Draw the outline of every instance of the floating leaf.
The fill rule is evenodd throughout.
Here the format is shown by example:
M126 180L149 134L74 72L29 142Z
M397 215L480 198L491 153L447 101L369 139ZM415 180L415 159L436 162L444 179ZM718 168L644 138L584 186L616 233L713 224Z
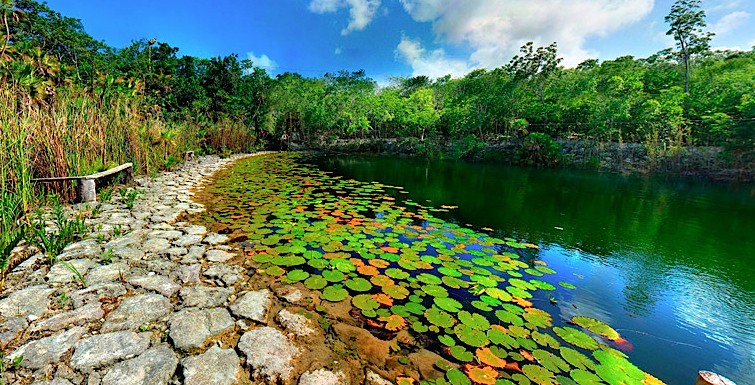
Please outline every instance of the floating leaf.
M498 376L498 371L494 369L489 366L482 367L470 365L465 365L464 370L467 375L474 383L486 385L495 385L496 381L496 377Z
M322 278L323 278L329 282L335 283L342 282L345 278L345 276L343 272L336 270L326 270L322 272Z
M479 314L475 313L473 314L463 310L457 314L459 321L466 325L478 330L485 331L490 328L490 324L488 320L483 316Z
M470 379L460 370L454 368L447 371L446 375L451 385L471 385Z
M376 276L380 274L378 270L378 269L373 266L369 265L358 266L357 270L361 275L368 276Z
M533 308L527 308L522 316L527 322L528 327L541 328L550 327L552 319L550 314L542 310Z
M454 318L448 313L437 308L433 306L425 311L425 315L428 321L434 325L445 328L449 328L453 326L456 322Z
M522 372L531 380L536 384L541 385L557 385L555 381L555 374L545 368L541 366L528 364L522 367Z
M598 385L602 384L601 378L596 375L596 374L586 371L582 369L575 369L570 372L571 378L579 384L582 385Z
M444 345L451 347L456 345L456 340L455 342L454 338L449 335L440 335L439 337L438 335L438 340Z
M610 340L616 340L620 338L620 334L608 325L599 320L587 317L579 316L575 316L570 320L575 324L584 328L594 333L605 337Z
M582 369L594 369L595 363L589 358L583 354L573 349L566 347L561 347L559 350L561 357L574 367Z
M339 302L345 299L348 295L348 291L341 286L343 285L332 285L334 286L329 286L322 291L321 298L322 298L331 302Z
M401 316L397 314L395 314L385 317L379 317L378 320L386 323L385 328L390 331L397 331L403 329L406 325L406 320Z
M444 288L440 286L434 285L423 285L421 288L423 292L431 296L436 297L448 297L448 291Z
M558 373L563 371L567 371L570 369L570 365L558 356L555 355L547 351L541 349L537 349L532 352L535 359L544 367L555 373Z
M478 360L483 364L498 368L504 368L506 364L506 361L492 352L491 348L481 348L477 349L475 354Z
M474 355L470 352L464 347L460 345L454 345L449 348L451 355L456 359L463 362L470 362L474 360Z
M271 266L265 270L265 273L271 276L275 276L277 277L281 276L286 273L286 271L278 266Z
M581 348L589 350L594 350L598 348L598 342L590 336L576 329L569 327L554 327L553 330L558 336L568 343Z
M400 269L396 268L390 268L385 270L385 274L389 277L395 279L404 279L409 278L410 274Z
M454 332L459 339L460 340L468 345L475 347L481 347L486 345L490 342L485 332L475 329L467 325L463 324L459 324L454 327Z
M354 291L361 292L367 292L372 288L372 284L367 280L363 278L356 278L349 280L345 281L345 286Z
M429 285L440 285L442 282L442 280L436 276L428 273L420 273L416 278L420 281Z
M367 294L359 294L352 298L352 305L362 310L372 310L379 309L380 305L377 300L376 300L371 296Z
M296 269L298 270L293 270L289 272L288 271L287 277L290 281L295 282L301 281L307 279L310 275L309 273L302 270Z
M436 306L443 310L451 312L458 312L462 308L462 304L458 301L454 299L450 298L439 298L437 297L433 299Z
M394 281L390 278L386 276L382 275L378 275L380 276L375 276L370 279L371 283L377 286L381 286L381 287L394 285Z

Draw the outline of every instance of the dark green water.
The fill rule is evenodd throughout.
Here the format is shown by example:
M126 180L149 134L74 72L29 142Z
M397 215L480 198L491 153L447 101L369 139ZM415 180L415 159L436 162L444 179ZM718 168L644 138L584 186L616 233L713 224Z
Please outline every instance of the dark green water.
M496 235L523 239L541 245L541 257L559 273L552 279L573 282L579 289L558 291L555 296L558 302L550 311L565 320L576 314L593 316L609 323L635 346L629 354L632 362L669 384L694 384L698 370L711 370L728 377L740 385L755 384L755 186L720 186L694 180L629 177L593 172L530 169L496 165L428 161L397 158L348 156L316 159L321 168L349 178L403 186L408 193L401 196L423 204L459 206L443 218L475 228L491 227Z

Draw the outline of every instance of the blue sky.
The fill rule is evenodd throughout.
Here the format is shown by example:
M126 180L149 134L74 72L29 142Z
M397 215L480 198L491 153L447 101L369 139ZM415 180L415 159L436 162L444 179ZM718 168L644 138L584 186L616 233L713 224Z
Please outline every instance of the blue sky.
M673 44L663 20L674 0L211 0L141 0L119 1L85 0L48 0L49 6L65 15L81 19L87 32L96 38L116 47L123 47L140 38L154 38L180 48L179 54L208 57L237 53L242 58L249 58L273 74L289 71L317 77L329 71L365 69L369 76L382 81L391 76L427 75L435 78L448 73L458 77L475 68L493 68L506 64L524 42L531 41L544 46L556 40L565 66L573 66L588 58L607 60L626 54L644 58ZM709 28L717 34L711 44L716 47L750 50L755 43L755 0L703 0Z

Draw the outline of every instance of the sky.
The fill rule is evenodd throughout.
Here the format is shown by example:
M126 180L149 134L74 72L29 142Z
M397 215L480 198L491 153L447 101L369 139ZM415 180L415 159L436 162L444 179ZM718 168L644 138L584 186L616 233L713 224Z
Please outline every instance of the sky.
M664 20L675 0L150 0L109 1L95 0L48 0L48 6L64 15L80 19L86 31L95 38L117 48L125 47L134 40L155 38L180 49L179 54L210 58L237 53L241 59L247 58L273 75L285 72L296 72L309 77L318 77L327 72L364 69L370 77L382 82L393 76L425 75L435 78L449 74L457 78L476 68L492 69L506 64L526 42L533 41L538 47L557 42L563 66L572 67L587 59L609 60L621 56L647 57L662 49L674 46L674 40L665 34L667 27ZM712 41L713 48L749 50L755 45L755 0L702 0L709 29L716 33Z

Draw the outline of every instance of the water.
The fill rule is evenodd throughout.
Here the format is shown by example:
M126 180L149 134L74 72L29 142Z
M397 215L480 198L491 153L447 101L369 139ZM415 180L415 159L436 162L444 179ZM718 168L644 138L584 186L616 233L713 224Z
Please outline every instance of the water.
M403 186L408 193L401 196L423 204L459 206L443 218L478 229L489 228L497 235L524 239L540 245L542 258L559 273L549 280L554 283L560 280L575 283L577 291L559 290L556 295L557 304L548 310L564 319L576 314L596 317L609 323L635 346L629 357L635 364L670 384L694 384L698 370L711 370L728 377L739 385L755 384L755 198L755 186L719 186L695 180L631 177L584 171L544 170L485 164L428 161L398 158L349 156L320 158L315 161L321 168L349 178Z

